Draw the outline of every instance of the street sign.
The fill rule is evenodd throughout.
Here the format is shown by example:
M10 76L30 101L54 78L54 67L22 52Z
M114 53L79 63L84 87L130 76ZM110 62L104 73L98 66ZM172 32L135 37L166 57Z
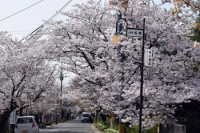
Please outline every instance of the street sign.
M155 54L154 56L155 52L154 49L145 49L144 60L144 62L145 66L149 66L152 67L154 65L155 61L154 62Z
M143 37L143 29L129 28L127 28L127 33L126 33L128 37Z

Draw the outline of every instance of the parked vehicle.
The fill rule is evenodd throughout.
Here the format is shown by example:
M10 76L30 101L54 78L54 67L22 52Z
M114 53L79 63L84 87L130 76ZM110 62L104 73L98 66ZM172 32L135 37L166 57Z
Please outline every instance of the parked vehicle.
M34 116L19 116L21 117L17 117L16 125L15 129L15 133L39 133L39 128Z
M80 118L81 122L86 123L92 123L93 122L92 118L91 113L87 112L84 112L82 113Z

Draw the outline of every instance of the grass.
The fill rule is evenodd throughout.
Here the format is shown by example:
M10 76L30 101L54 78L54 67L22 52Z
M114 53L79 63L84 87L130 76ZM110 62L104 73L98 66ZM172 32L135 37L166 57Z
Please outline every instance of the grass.
M111 128L107 128L109 129L105 129L104 132L105 133L119 133L119 131L115 129Z
M137 133L139 132L139 128L140 127L136 126L131 127L131 128L124 125L115 125L112 127L108 126L110 125L105 122L99 121L101 122L97 122L94 124L96 128L103 132L104 133L120 133L120 129L119 126L121 126L125 129L127 133ZM154 126L153 128L145 129L143 133L157 133L157 130L158 126Z
M110 127L102 122L97 122L96 124L95 122L95 127L99 129L100 131L104 131L106 129Z

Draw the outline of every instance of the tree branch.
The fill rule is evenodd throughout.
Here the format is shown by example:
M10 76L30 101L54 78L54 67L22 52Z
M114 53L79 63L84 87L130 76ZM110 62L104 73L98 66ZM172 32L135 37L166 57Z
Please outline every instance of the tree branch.
M94 71L95 70L95 66L91 63L88 57L84 51L77 47L76 47L80 52L83 56L83 57L86 61L90 67L92 71L93 70Z

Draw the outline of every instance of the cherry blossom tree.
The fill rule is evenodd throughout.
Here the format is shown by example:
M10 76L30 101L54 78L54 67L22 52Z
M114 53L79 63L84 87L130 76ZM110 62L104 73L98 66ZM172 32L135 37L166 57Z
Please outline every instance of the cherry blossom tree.
M1 97L0 102L1 107L5 110L2 117L0 121L1 128L0 129L4 131L6 122L9 118L9 114L14 110L18 108L21 112L25 108L30 107L30 102L34 103L39 101L42 95L55 86L54 75L54 70L45 59L45 55L40 41L34 44L27 44L20 42L16 40L13 40L11 36L5 32L1 32L0 35L1 39L0 43L0 47L2 47L4 53L2 57L1 55L0 73L1 71L0 78L1 85L0 89L0 93Z
M50 53L56 53L67 58L66 63L72 66L68 69L81 77L80 86L80 90L83 89L91 99L95 105L116 114L121 120L130 122L137 125L138 116L140 79L141 52L141 39L137 38L132 38L123 36L122 41L118 44L112 44L111 38L115 30L116 15L119 9L114 7L104 6L98 2L90 0L87 4L79 4L73 11L62 14L67 17L66 21L60 21L53 24L48 46ZM145 71L144 114L143 118L146 126L150 126L174 116L174 103L180 103L192 99L199 99L199 68L199 50L192 47L192 43L186 35L189 31L190 23L184 23L184 17L181 21L176 16L172 16L169 12L155 5L150 4L145 1L135 0L129 2L129 7L123 16L126 20L129 27L134 27L142 28L142 20L146 17L146 32L145 49L154 49L155 53L154 62L154 66L145 66Z
M170 7L171 11L171 13L179 19L186 18L187 18L187 21L191 21L194 22L195 18L196 18L200 11L200 4L198 0L162 0L162 4L160 4L164 7Z

